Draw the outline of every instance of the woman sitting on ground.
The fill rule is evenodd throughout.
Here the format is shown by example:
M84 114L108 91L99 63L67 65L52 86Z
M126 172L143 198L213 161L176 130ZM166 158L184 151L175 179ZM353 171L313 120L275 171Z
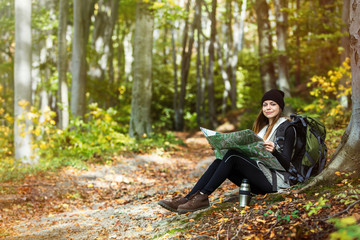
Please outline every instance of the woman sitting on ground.
M287 172L276 171L276 185L273 187L273 177L269 169L259 161L252 160L247 156L235 150L228 150L223 159L215 159L198 181L190 192L184 197L177 197L170 200L162 200L158 202L159 205L171 211L182 213L192 212L210 207L209 197L227 178L239 187L244 178L248 179L250 186L251 192L255 194L263 194L275 192L281 189L290 187L287 177ZM281 90L272 89L264 94L261 101L262 108L253 126L253 131L264 140L265 149L274 155L286 171L289 169L295 138L295 132L293 128L288 128L285 133L285 143L282 151L274 146L276 131L280 124L288 120L281 116L284 108L284 94Z

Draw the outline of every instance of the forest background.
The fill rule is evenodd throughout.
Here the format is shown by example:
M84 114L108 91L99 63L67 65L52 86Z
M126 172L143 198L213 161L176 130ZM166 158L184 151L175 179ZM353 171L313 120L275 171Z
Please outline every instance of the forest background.
M171 131L198 130L199 125L214 128L228 121L239 129L251 128L259 107L259 101L264 91L277 87L285 92L290 111L312 115L321 118L326 124L330 138L336 144L351 116L351 73L349 65L348 21L349 5L340 0L318 1L198 1L169 1L143 2L129 1L74 1L74 5L64 1L31 1L31 8L22 10L32 10L31 21L27 23L31 27L32 43L19 59L28 66L24 72L23 80L16 81L15 36L15 16L14 1L1 1L1 101L1 177L6 181L25 169L17 167L23 162L34 163L39 162L42 168L55 168L66 165L81 165L93 156L122 150L139 151L153 144L163 146L162 141L171 144ZM23 126L23 132L14 135L14 121L17 117ZM14 148L17 138L25 142ZM81 16L76 16L75 5L78 9ZM18 8L25 8L22 1ZM27 24L19 21L23 27Z
M350 0L246 0L240 1L224 0L164 1L106 0L72 1L34 0L14 1L0 1L0 98L1 102L0 151L0 181L5 182L17 180L38 172L52 171L68 166L85 170L90 162L110 163L113 155L128 152L166 151L181 143L173 133L180 131L195 132L201 126L228 131L251 128L260 106L259 100L264 92L272 88L279 88L286 93L287 112L303 113L320 118L327 126L327 141L330 157L338 145L352 114L349 24Z

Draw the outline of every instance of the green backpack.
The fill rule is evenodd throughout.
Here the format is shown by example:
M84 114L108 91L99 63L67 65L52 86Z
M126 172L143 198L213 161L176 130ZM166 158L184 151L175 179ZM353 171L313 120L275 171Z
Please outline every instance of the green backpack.
M312 176L319 174L323 169L326 163L327 149L325 142L326 134L326 129L323 123L315 118L303 115L297 115L291 114L291 121L287 121L280 125L276 133L276 139L275 143L280 147L280 152L283 149L286 129L289 127L293 127L296 133L296 137L293 156L291 160L289 171L288 171L291 175L289 179L292 184L296 184L298 182L303 182Z

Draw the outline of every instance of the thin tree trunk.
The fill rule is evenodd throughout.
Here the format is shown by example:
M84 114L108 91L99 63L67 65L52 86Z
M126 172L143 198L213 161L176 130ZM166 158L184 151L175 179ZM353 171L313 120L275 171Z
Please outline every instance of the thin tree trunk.
M115 82L114 69L114 55L113 38L116 22L117 24L118 15L119 1L117 0L112 0L111 4L111 8L110 25L111 26L107 35L106 43L108 47L109 48L107 57L108 69L109 84L110 88L109 90L110 92L115 88L116 88ZM109 106L114 106L115 104L115 100L113 96L111 94Z
M184 115L185 103L186 93L187 81L190 68L190 66L192 51L194 40L194 34L195 28L196 16L195 16L192 24L189 39L188 45L185 43L185 47L187 45L187 49L183 49L182 61L181 68L181 82L179 100L179 129L176 130L183 130L184 128ZM197 15L197 13L194 14Z
M286 10L288 7L288 0L274 0L276 20L277 45L278 55L278 84L280 89L285 93L285 97L291 97L288 70L287 44L286 43L288 34L287 33L288 18Z
M186 86L184 82L185 80L186 82L185 75L185 71L184 69L186 65L187 52L186 50L188 41L189 21L189 17L187 16L185 20L185 24L183 32L182 47L181 69L180 77L181 83L180 82L181 88L179 98L176 98L176 103L173 104L178 108L174 109L175 113L175 129L179 131L179 130L183 130L184 124L184 118L183 120L184 115L182 106L185 103L181 103L181 97L183 93L185 96L185 89L181 89ZM185 8L186 13L189 13L191 2L191 0L188 0L186 6L186 10ZM177 96L178 90L178 86L176 84L175 88L175 92Z
M221 111L222 115L225 115L226 112L227 100L229 96L229 94L231 90L231 85L229 79L228 73L225 69L224 67L225 65L223 61L222 51L221 46L219 42L218 37L216 37L216 43L215 48L217 51L217 55L218 63L223 81L224 83L224 87L222 103Z
M301 61L300 48L301 42L300 44L300 39L299 22L297 22L297 27L295 32L296 44L296 68L295 81L296 85L300 85L301 83ZM296 9L298 13L300 10L300 0L296 0Z
M201 87L202 97L201 101L202 111L202 118L204 123L206 121L206 117L205 108L206 110L205 101L205 94L207 83L207 78L208 80L207 73L208 73L207 66L207 56L206 45L206 41L204 40L202 44L203 61L202 68L202 83Z
M132 91L131 112L129 136L134 137L141 137L148 136L152 133L151 116L152 83L152 49L153 37L154 19L152 14L149 9L149 5L142 1L137 2L136 15L136 22L134 44L134 78Z
M256 0L256 10L258 30L259 44L259 54L260 74L261 80L263 87L263 91L267 91L273 88L276 88L275 77L275 73L272 56L272 40L271 29L269 19L269 7L266 0Z
M31 76L32 60L31 55L32 49L31 20L31 0L15 0L15 52L14 75L14 135L15 159L20 160L24 163L35 164L37 160L32 155L32 139L30 131L32 123L27 116L30 110L31 100ZM21 118L26 120L20 120Z
M197 123L199 126L202 122L201 114L202 100L202 88L201 90L202 85L201 60L201 18L202 14L201 9L201 0L196 0L196 6L197 16L196 21L197 41L197 51L196 72L196 78L197 88L196 107L197 119Z
M244 27L245 19L247 4L247 0L243 0L241 10L240 17L239 30L240 30L238 39L238 43L237 50L240 51L241 51L243 47L244 33Z
M222 28L225 41L224 45L220 44L219 38L220 37L216 36L215 50L217 50L218 58L218 63L221 73L222 78L224 82L224 88L223 95L221 111L222 109L222 115L225 115L226 111L227 103L228 98L230 97L230 102L233 107L233 103L234 95L232 94L233 88L232 90L232 85L230 81L232 77L232 64L231 62L233 58L233 42L232 19L232 9L231 0L226 0L226 22ZM225 54L225 60L223 60L222 47L223 45L225 50L224 56ZM236 89L236 84L235 87Z
M68 93L67 74L66 76L67 70L66 35L68 10L68 0L60 0L59 5L59 17L58 40L58 62L57 66L58 70L58 96L60 105L59 112L59 128L63 130L67 128L69 124L69 106Z
M239 59L238 58L238 53L242 50L243 46L244 32L244 26L246 11L247 4L247 0L243 0L241 8L239 27L237 31L238 33L239 31L238 37L234 37L234 42L233 55L231 59L231 71L232 69L231 78L231 83L232 87L231 90L232 108L233 110L237 108L236 103L237 105L237 86L236 73ZM237 2L233 3L237 6Z
M217 124L216 115L215 103L214 82L214 75L215 53L215 47L214 47L216 39L216 16L217 0L212 0L211 24L210 42L209 49L209 58L208 79L208 95L209 113L210 127L215 128Z
M175 42L175 31L173 27L171 30L171 34L172 52L173 61L174 75L174 93L173 102L175 126L179 119L178 99L178 86L177 67L176 49ZM177 129L177 127L174 128Z

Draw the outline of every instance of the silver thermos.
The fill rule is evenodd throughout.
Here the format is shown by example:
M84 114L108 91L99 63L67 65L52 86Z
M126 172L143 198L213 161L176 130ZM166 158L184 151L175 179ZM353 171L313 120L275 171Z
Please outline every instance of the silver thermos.
M244 207L248 205L250 200L250 187L248 179L245 179L245 177L242 181L239 192L239 205L240 207Z

